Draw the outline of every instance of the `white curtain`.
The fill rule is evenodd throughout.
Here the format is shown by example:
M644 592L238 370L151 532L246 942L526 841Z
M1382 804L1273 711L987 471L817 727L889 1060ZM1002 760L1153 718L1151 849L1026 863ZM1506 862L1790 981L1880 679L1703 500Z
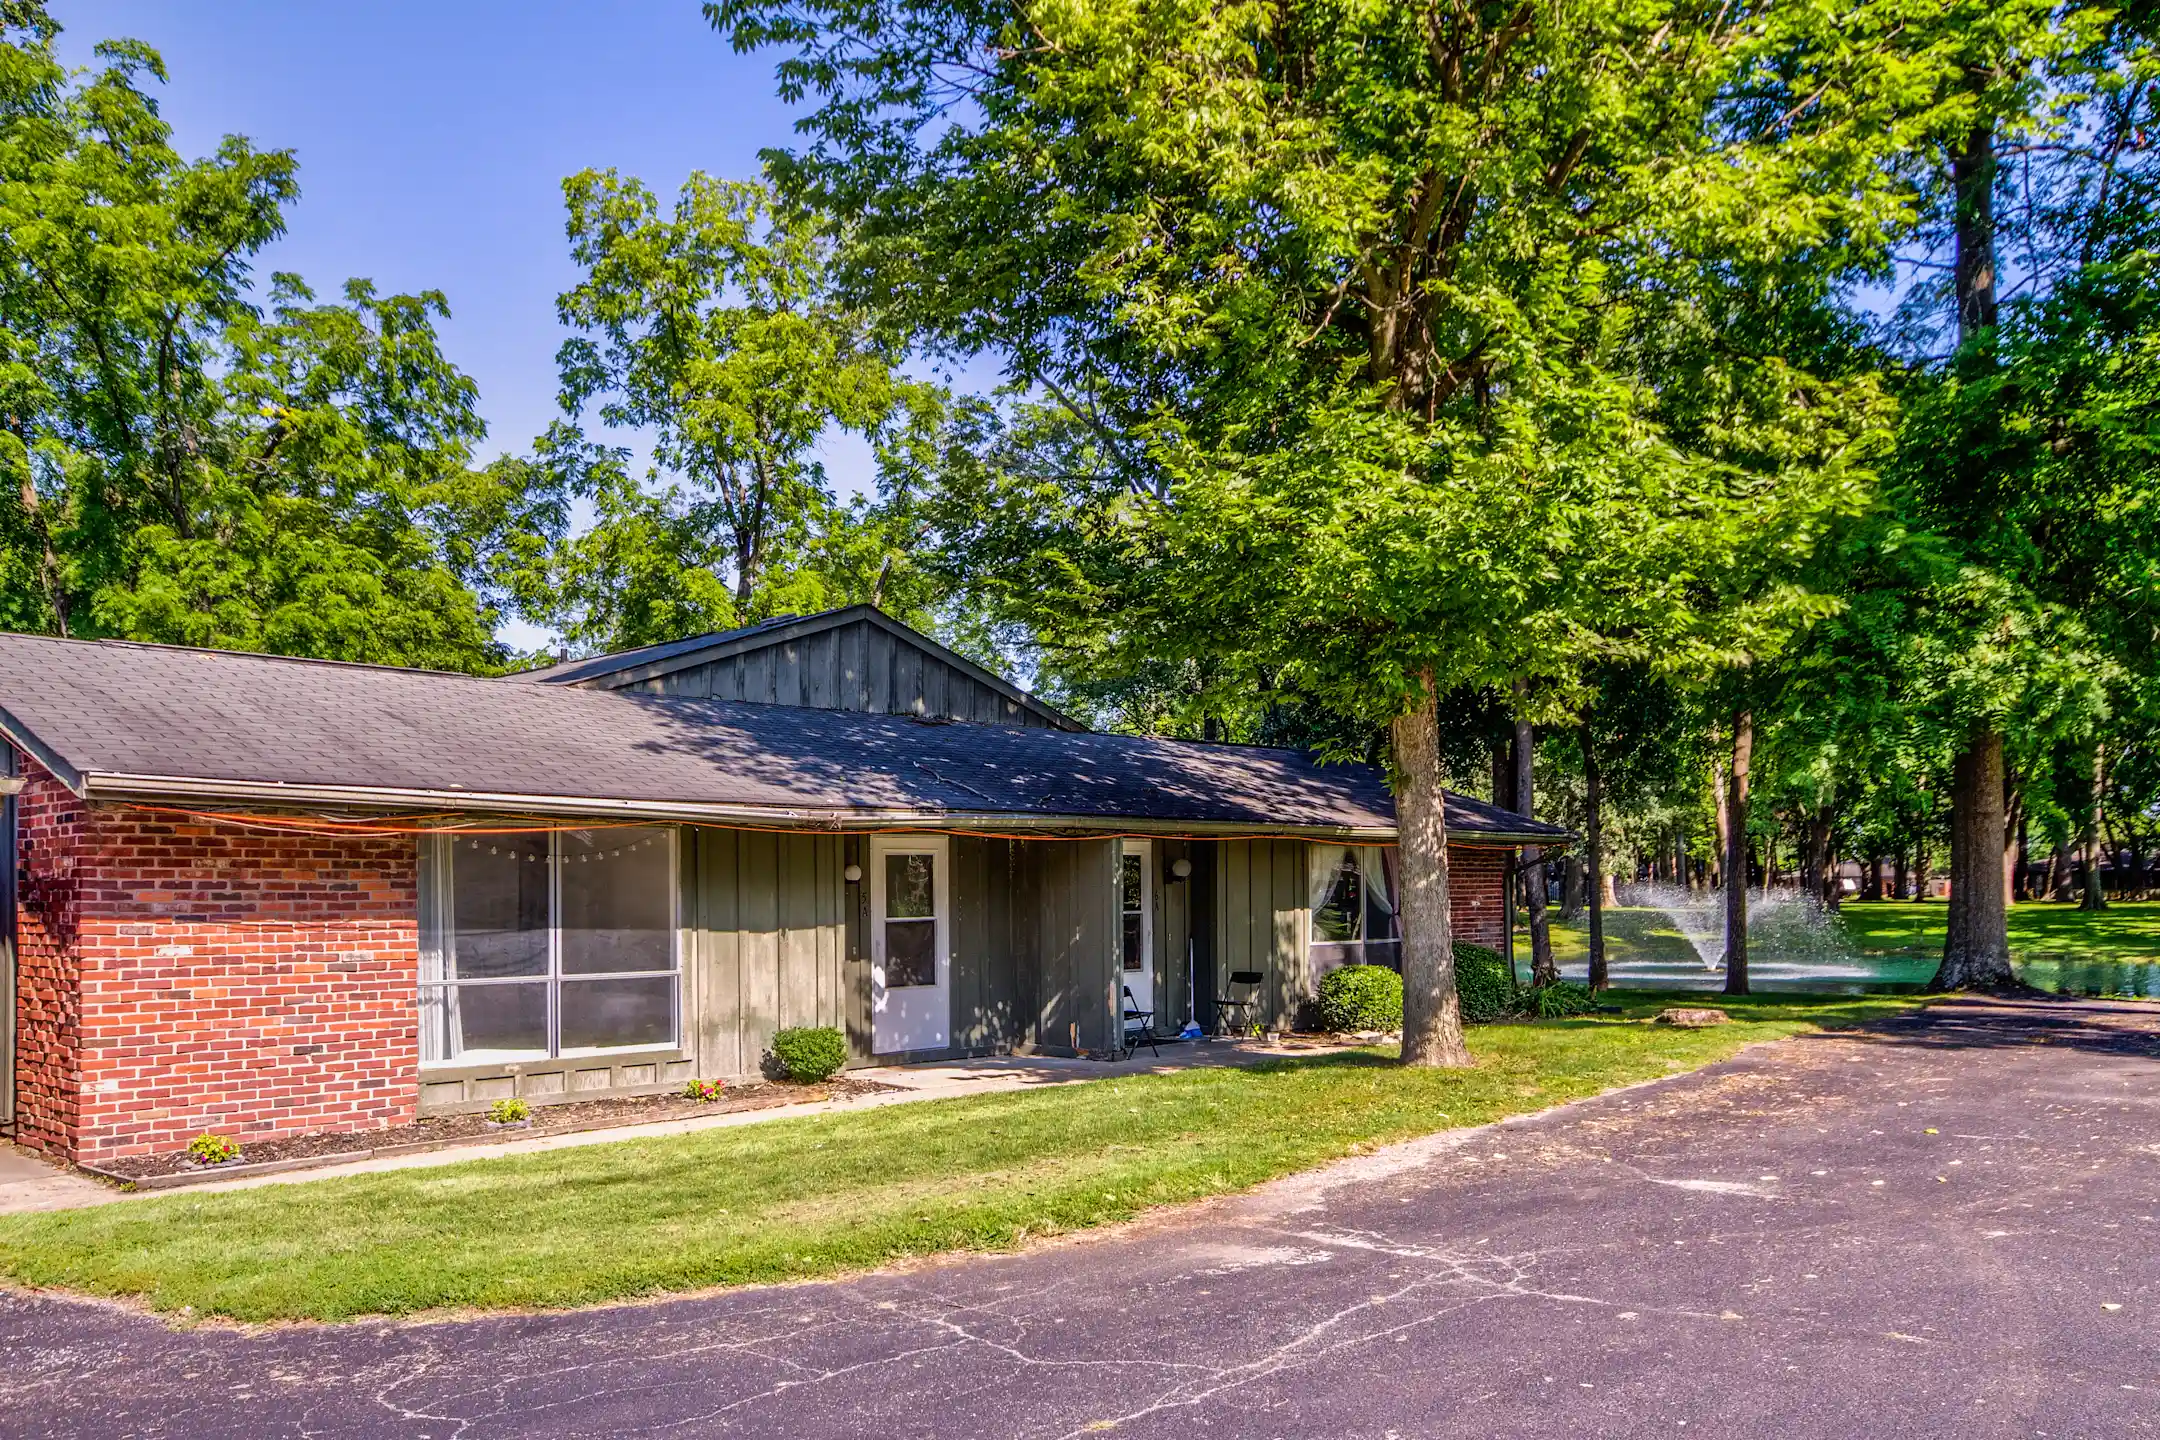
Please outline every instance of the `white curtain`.
M1345 862L1348 847L1337 845L1313 845L1310 854L1309 891L1308 912L1317 912L1326 905L1333 889L1336 875Z
M1391 932L1396 914L1393 867L1394 853L1389 847L1362 846L1357 848L1357 855L1369 912L1387 917ZM1386 938L1368 932L1366 939Z

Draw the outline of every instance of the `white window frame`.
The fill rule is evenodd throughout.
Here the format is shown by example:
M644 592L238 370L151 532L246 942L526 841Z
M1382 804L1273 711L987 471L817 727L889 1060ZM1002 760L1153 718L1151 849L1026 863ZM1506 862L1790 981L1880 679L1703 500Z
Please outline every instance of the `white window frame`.
M1374 939L1369 933L1373 902L1367 893L1368 878L1360 852L1368 848L1377 850L1383 847L1348 844L1339 845L1315 843L1308 846L1308 861L1312 872L1319 871L1321 855L1331 852L1339 853L1358 871L1360 892L1357 916L1357 935L1355 939L1340 940L1323 937L1318 930L1318 911L1308 904L1307 953L1318 947L1341 953L1340 964L1359 964L1388 963L1371 958L1374 950L1393 955L1393 968L1400 968L1401 942L1399 910L1394 910L1397 935L1391 939ZM1399 906L1399 896L1390 898Z
M455 1056L422 1061L422 1069L454 1069L631 1054L676 1052L680 1049L683 1025L683 996L681 954L682 907L679 827L655 826L661 833L668 854L668 968L647 970L565 973L562 967L562 831L549 831L547 859L548 879L547 970L532 976L423 980L418 988L422 1015L426 1015L426 997L431 991L443 994L445 1006L455 1007L457 993L470 986L537 985L545 988L546 1049L464 1051ZM672 978L672 1036L664 1041L612 1046L563 1047L561 1043L561 1000L564 987L593 981ZM438 837L439 849L432 862L435 887L433 926L438 972L447 971L455 942L455 853L461 836L450 832ZM480 837L464 837L469 845Z

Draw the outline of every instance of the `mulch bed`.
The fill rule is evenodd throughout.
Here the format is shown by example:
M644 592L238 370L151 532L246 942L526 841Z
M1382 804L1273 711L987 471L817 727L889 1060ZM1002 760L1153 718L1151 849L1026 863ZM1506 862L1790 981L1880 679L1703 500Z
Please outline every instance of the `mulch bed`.
M453 1144L501 1143L553 1134L675 1120L835 1099L852 1099L901 1088L844 1076L812 1085L753 1080L728 1087L720 1100L701 1102L670 1094L533 1105L529 1126L490 1128L483 1112L425 1118L404 1126L356 1132L310 1134L244 1144L238 1158L220 1165L197 1165L183 1153L130 1157L100 1164L99 1171L129 1179L192 1173L206 1179L251 1165L332 1156L347 1158L413 1153Z

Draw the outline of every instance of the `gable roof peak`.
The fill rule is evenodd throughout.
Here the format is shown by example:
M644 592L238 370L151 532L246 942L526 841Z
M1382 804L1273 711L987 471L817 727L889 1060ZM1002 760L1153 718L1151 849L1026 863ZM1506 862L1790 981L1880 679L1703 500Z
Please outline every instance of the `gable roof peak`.
M1082 732L1088 727L1054 709L998 673L957 652L868 602L859 603L806 615L777 615L747 626L552 664L502 677L515 682L608 689L642 686L671 674L858 624L866 624L996 694L1003 702L1026 711L1053 728Z

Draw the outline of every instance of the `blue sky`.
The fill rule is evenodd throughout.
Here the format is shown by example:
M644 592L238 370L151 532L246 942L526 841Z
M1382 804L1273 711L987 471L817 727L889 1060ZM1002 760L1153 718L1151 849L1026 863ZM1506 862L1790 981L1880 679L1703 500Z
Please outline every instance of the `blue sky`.
M788 143L793 115L773 94L771 57L740 57L705 23L696 0L572 4L471 0L265 3L261 0L54 0L68 62L88 65L97 40L124 35L157 47L171 72L160 102L183 151L204 154L228 133L297 152L302 197L289 213L289 233L265 255L258 271L295 270L326 299L350 276L368 276L385 292L442 289L453 314L443 327L447 354L479 383L491 450L522 450L555 414L556 294L575 281L563 232L561 178L587 166L618 168L669 194L694 168L737 179L756 174L760 148ZM828 472L844 492L870 481L868 450L845 436L824 446Z

